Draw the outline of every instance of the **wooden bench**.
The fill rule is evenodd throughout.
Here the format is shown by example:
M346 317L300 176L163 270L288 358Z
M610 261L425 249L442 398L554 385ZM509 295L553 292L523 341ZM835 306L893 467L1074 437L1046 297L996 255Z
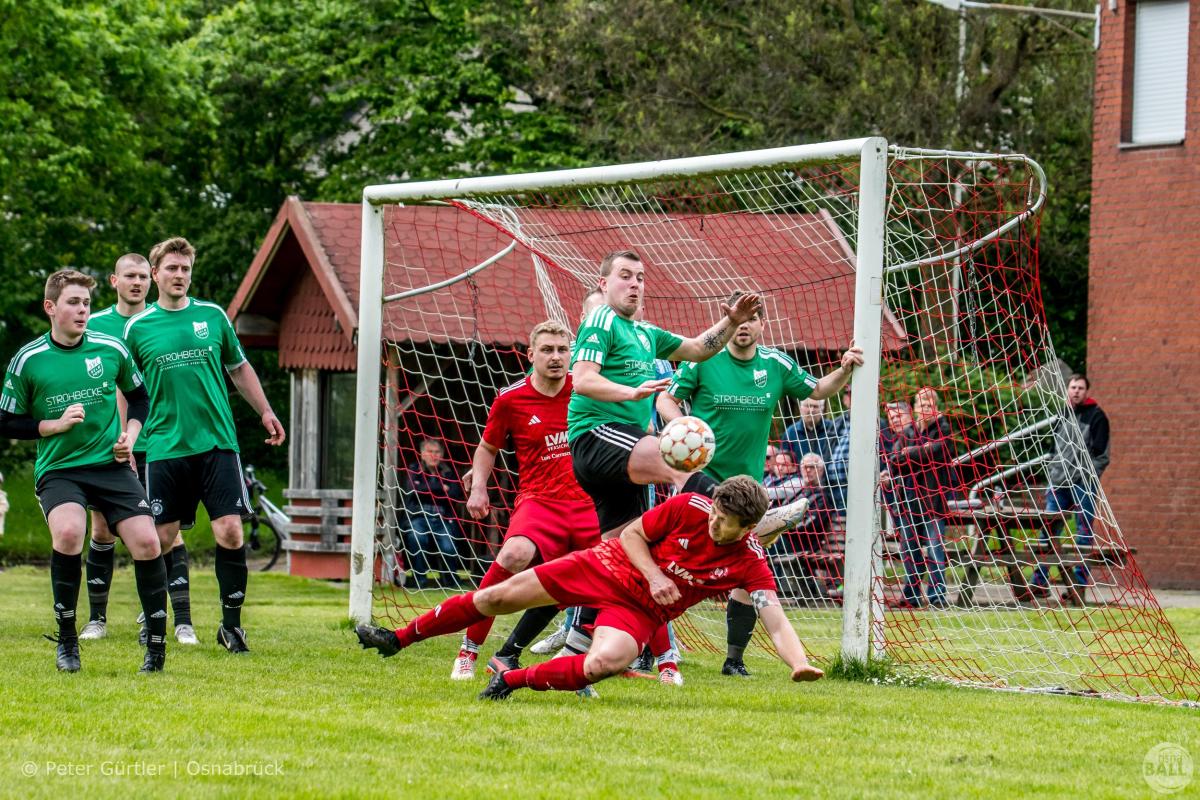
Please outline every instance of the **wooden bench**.
M348 579L353 491L349 490L288 489L283 492L288 504L282 509L291 519L283 547L288 553L289 574L324 579Z

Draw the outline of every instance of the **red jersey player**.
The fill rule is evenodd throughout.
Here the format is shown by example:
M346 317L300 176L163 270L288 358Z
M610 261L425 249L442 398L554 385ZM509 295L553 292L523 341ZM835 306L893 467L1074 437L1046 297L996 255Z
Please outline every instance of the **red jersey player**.
M557 322L545 321L532 328L528 354L533 366L530 376L500 391L493 404L466 483L470 493L466 509L476 519L484 519L490 511L487 487L499 450L511 446L516 453L519 491L502 547L480 584L480 589L499 583L538 561L548 562L573 551L593 546L601 540L594 504L575 480L567 435L567 410L572 387L567 367L570 357L570 333ZM557 612L552 606L527 611L489 665L492 671L516 668L521 651L540 634ZM489 617L468 628L450 676L455 680L473 679L479 647L490 632L493 620Z
M398 631L360 624L356 630L360 643L387 657L418 641L458 630L489 617L541 606L589 605L599 609L592 646L589 653L555 659L526 668L497 671L480 698L504 700L517 688L576 690L623 671L658 627L705 598L727 595L734 588L746 589L781 659L791 668L792 681L818 680L824 673L809 663L803 648L777 600L774 580L759 542L749 534L769 505L765 490L749 476L735 476L719 484L711 500L696 493L679 494L630 523L616 539L555 559L489 588L453 597Z

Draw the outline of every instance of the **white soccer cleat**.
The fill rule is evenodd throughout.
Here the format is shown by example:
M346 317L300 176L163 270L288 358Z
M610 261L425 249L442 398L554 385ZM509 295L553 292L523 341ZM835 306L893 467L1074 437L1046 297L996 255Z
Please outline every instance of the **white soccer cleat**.
M768 510L752 531L764 547L769 547L787 530L800 523L808 511L809 499L803 497L782 506Z
M451 680L460 681L473 680L475 676L475 666L478 654L464 650L460 650L455 660L450 676Z
M677 670L671 668L667 668L660 671L658 679L661 684L673 686L682 686L684 682L682 674Z
M545 638L532 645L529 649L531 653L539 655L547 655L560 649L565 645L568 631L568 627L561 627Z
M188 645L198 645L199 641L192 625L188 624L175 625L175 638L179 644Z
M79 640L97 640L105 638L107 634L106 622L103 620L90 620L81 630L78 636Z
M589 699L599 699L599 693L594 689L592 685L589 685L575 691L580 698Z

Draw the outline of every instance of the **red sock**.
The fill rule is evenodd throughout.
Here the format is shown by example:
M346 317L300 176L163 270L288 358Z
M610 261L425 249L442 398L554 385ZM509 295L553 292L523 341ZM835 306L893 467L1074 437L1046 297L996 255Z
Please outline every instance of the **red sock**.
M587 655L581 654L574 656L566 656L554 659L525 668L513 670L504 673L504 679L511 688L529 688L536 691L557 690L572 691L584 688L592 682L584 675L584 662Z
M475 606L473 601L474 591L464 594L450 597L430 611L419 616L404 628L395 631L402 647L407 647L416 642L461 630L486 618Z
M468 627L466 633L466 638L476 645L482 644L489 633L495 620L491 616ZM479 584L479 590L501 582L513 576L513 574L501 566L494 560Z
M652 655L659 657L667 653L671 649L670 638L666 622L654 630L649 643Z

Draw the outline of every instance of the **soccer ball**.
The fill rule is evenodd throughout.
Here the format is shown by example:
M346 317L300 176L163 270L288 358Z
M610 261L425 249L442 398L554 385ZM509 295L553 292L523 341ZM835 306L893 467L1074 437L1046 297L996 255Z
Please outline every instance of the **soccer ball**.
M682 416L668 423L662 431L659 441L660 452L666 464L674 469L690 473L703 469L711 460L715 452L715 438L711 427L703 420L694 416Z

